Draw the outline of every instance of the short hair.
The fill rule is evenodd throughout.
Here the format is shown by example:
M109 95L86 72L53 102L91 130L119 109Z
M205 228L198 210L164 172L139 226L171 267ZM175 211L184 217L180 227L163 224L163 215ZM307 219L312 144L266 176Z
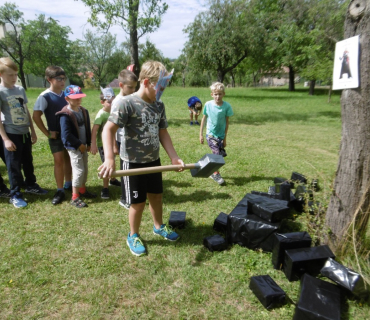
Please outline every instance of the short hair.
M125 84L129 81L137 82L138 80L137 76L131 71L127 69L123 69L119 74L118 77L118 81L124 84Z
M16 63L8 57L4 57L0 58L0 70L1 74L3 72L8 68L12 69L14 71L18 72L18 67Z
M51 65L47 67L45 71L45 78L46 80L50 78L54 78L62 75L66 76L66 74L63 68L59 66Z
M210 88L212 92L217 90L225 92L223 91L225 91L225 87L223 83L219 82L217 82L213 83L210 87Z
M168 74L165 67L161 62L151 60L146 62L142 65L141 71L139 76L139 80L140 82L147 78L153 83L156 83L158 80L161 72L165 70L165 76L169 75Z

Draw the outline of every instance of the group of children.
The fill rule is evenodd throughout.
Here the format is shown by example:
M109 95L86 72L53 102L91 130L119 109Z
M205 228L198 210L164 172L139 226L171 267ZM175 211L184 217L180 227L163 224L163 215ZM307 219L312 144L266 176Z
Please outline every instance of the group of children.
M83 199L97 197L86 189L88 169L88 151L95 155L98 151L103 163L98 169L103 179L102 199L109 199L108 185L122 186L121 205L129 209L128 215L130 228L127 238L127 244L134 255L141 256L147 252L140 236L139 229L147 198L153 221L153 233L167 240L176 241L180 236L163 222L162 194L163 192L162 173L156 173L122 177L121 182L111 176L115 169L115 154L120 154L120 169L146 168L160 165L159 148L161 143L173 164L180 165L179 171L183 171L184 163L177 154L173 146L171 138L167 130L168 124L164 105L160 98L168 80L171 76L160 62L148 61L142 65L139 80L130 70L123 70L119 75L120 93L116 98L111 88L101 88L100 100L103 108L97 114L91 131L88 110L81 106L82 98L86 96L78 86L70 85L63 91L66 78L65 71L61 67L51 66L46 69L46 78L50 84L50 88L41 93L34 106L33 120L41 131L48 137L49 144L54 160L54 173L57 189L52 201L54 205L61 203L65 198L65 190L72 190L71 206L82 208L87 206ZM10 196L10 202L16 207L23 207L27 205L19 189L24 188L26 192L42 195L48 193L36 183L32 161L32 144L38 140L26 105L27 99L23 88L15 85L17 78L17 66L10 58L0 58L0 111L2 115L0 126L5 162L8 170L10 191L4 184L0 176L0 196ZM232 106L223 101L224 87L220 82L210 86L213 99L205 104L200 129L200 143L204 144L203 129L206 124L206 140L213 153L225 156L226 139L229 123L228 118L233 115ZM201 108L201 101L193 96L196 125ZM215 172L211 177L220 184L224 182L219 173ZM41 118L44 113L47 124L47 129ZM138 80L140 84L139 90L134 93Z

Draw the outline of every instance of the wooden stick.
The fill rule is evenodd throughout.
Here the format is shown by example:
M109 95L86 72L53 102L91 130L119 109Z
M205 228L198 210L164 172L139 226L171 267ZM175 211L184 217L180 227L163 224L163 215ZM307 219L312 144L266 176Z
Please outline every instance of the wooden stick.
M180 165L175 165L159 166L143 168L124 170L117 170L112 173L111 176L112 177L130 176L154 173L168 171L176 171L182 168L185 169L193 169L198 168L201 166L197 163L192 163L194 164L187 164L183 167ZM101 180L103 177L98 172L98 176Z

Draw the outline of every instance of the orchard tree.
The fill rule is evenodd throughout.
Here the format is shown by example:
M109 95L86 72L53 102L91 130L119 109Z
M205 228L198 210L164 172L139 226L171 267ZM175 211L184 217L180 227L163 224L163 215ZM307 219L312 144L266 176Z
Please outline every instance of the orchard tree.
M107 77L108 82L111 82L112 80L117 78L120 71L127 68L127 66L129 66L131 62L130 51L130 46L128 42L124 42L114 51L108 60L106 65Z
M60 26L56 20L49 18L47 25L47 33L38 39L40 40L33 44L33 48L31 56L25 63L25 70L27 73L31 73L44 78L45 72L45 68L50 65L58 65L63 67L67 74L73 74L76 70L73 64L75 53L73 50L74 46L68 37L71 32L70 27L66 27ZM37 21L29 21L28 28L33 24L37 23Z
M84 64L88 70L93 72L98 84L104 86L107 79L108 72L107 68L109 59L111 58L116 48L116 37L109 33L103 34L95 34L88 29L84 35L84 47L83 54Z
M139 39L145 34L154 32L161 25L161 16L168 10L168 5L161 0L80 0L91 9L91 16L88 20L91 24L104 30L108 30L113 24L122 27L123 31L129 34L131 60L131 64L135 64L135 74L139 75L140 69L138 43ZM103 15L104 20L101 19Z
M17 6L13 3L5 3L0 9L0 22L7 25L7 31L4 38L0 39L0 49L8 54L18 66L19 75L22 85L26 91L27 87L25 77L25 63L29 60L31 60L39 44L42 43L49 30L50 19L45 19L45 15L39 15L36 20L25 22L23 18L23 13L17 9Z
M326 225L331 231L333 240L336 245L347 238L349 225L356 231L351 237L354 242L366 233L370 212L370 113L370 38L370 7L367 0L352 0L348 7L345 20L344 39L360 35L359 78L360 87L355 89L346 89L342 91L341 102L342 124L342 135L338 165L333 190L326 216Z
M184 32L188 34L188 40L185 45L185 52L189 60L191 67L201 73L205 71L217 72L217 77L218 81L223 82L225 75L232 70L246 58L248 54L248 44L249 40L246 15L248 3L242 0L209 0L210 7L207 11L199 13L195 18L193 22L184 29Z

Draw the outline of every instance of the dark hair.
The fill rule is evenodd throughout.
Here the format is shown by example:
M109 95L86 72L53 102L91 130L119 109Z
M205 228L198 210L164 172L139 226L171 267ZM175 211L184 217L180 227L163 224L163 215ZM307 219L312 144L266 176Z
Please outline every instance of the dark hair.
M100 100L104 102L106 99L104 98L104 94L102 93L100 93Z
M126 69L124 69L119 73L118 77L118 81L124 84L129 81L137 82L138 80L137 76L132 72Z
M50 65L52 66L48 66L45 71L45 76L46 80L51 79L49 78L54 78L62 75L66 76L66 74L63 68L58 66Z

